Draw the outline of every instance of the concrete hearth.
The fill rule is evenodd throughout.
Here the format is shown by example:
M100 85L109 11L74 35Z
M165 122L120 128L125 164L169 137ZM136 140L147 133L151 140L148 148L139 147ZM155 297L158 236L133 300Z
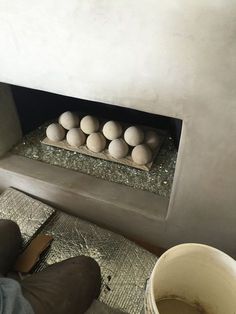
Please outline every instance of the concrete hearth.
M0 81L84 99L90 99L171 117L175 117L184 121L173 186L169 204L159 206L160 202L153 199L149 200L140 192L142 210L133 203L136 196L132 190L130 200L126 192L122 194L123 201L115 186L108 187L104 182L96 191L98 195L88 195L77 183L67 196L68 203L62 205L68 210L73 210L78 200L84 199L89 205L86 209L78 206L77 214L106 224L125 233L134 233L157 245L168 247L179 242L198 242L207 243L231 253L236 253L235 241L236 201L236 148L234 141L236 134L236 91L234 85L236 77L235 63L236 49L235 41L236 19L236 4L232 1L198 1L194 3L184 0L174 3L170 1L130 1L124 5L112 0L97 3L91 0L72 1L70 5L64 0L59 5L54 1L43 0L35 6L28 0L23 3L2 1L0 16L0 38L4 49L0 49ZM1 188L12 185L56 204L62 204L61 188L65 182L65 190L71 187L79 174L64 175L64 168L56 172L37 162L25 160L19 157L5 155L1 160ZM21 137L21 131L7 85L1 85L0 100L1 155L5 154ZM46 191L39 194L39 186Z

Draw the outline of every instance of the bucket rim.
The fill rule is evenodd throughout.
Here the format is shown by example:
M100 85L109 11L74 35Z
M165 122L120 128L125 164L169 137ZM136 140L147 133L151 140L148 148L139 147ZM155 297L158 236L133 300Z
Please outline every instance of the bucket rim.
M153 280L156 270L162 262L166 257L166 256L175 251L184 248L202 248L206 252L216 254L221 257L228 261L236 277L236 260L232 258L232 257L220 250L214 247L205 244L197 243L183 243L174 246L170 248L160 256L153 269L152 273L150 277L150 282L149 291L150 297L155 314L159 313L154 295L154 280Z

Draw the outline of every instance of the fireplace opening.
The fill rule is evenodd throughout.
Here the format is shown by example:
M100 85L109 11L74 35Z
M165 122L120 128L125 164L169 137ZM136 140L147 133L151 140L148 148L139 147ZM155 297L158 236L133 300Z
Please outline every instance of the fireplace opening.
M182 120L117 106L74 98L37 90L30 89L17 86L12 86L13 95L16 105L23 132L23 140L12 149L12 153L43 162L84 173L110 182L122 184L138 190L142 190L156 194L161 197L169 199L172 187L182 126ZM82 116L87 114L92 115L104 120L115 120L128 125L142 125L163 131L165 135L165 139L156 158L150 171L141 170L117 163L88 156L75 152L55 147L48 146L41 143L45 135L46 128L52 121L56 121L60 114L68 110L80 112Z

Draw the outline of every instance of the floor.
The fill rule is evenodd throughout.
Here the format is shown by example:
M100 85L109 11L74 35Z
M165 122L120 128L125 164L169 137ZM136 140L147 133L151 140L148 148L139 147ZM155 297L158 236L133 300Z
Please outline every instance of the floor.
M67 258L82 254L93 257L100 264L103 280L101 292L99 300L113 308L125 311L127 313L133 314L142 313L143 309L145 289L147 281L157 260L156 256L129 240L122 236L97 226L81 219L56 210L14 189L7 189L0 197L0 218L10 218L18 223L21 229L24 233L25 240L32 238L38 233L49 234L53 236L54 240L49 250L35 267L34 271L40 271L48 265L58 262Z

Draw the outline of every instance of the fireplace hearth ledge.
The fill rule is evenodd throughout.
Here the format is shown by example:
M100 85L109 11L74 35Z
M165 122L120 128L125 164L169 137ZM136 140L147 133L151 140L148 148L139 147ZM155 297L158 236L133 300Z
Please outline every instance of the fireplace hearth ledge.
M50 165L23 157L11 154L8 154L0 160L0 192L10 186L26 193L60 209L75 215L89 220L113 230L132 237L140 238L156 245L155 235L150 236L148 233L140 237L140 229L139 225L142 220L142 226L148 228L150 222L160 224L158 233L163 229L162 225L166 217L168 206L168 199L149 192L137 190L120 184L108 182L91 176L55 166Z

